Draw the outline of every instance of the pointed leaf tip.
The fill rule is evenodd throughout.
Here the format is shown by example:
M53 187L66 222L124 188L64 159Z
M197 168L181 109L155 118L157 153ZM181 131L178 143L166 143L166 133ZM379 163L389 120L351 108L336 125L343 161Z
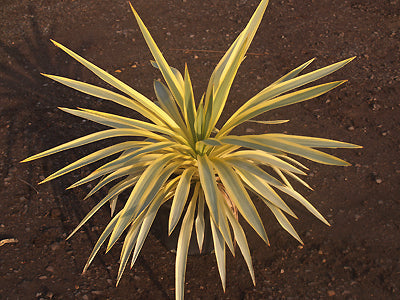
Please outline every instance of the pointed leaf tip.
M132 5L132 4L129 0L129 4L132 11L135 15L136 17L137 13L133 6Z
M52 39L49 40L57 47L60 47L61 45L61 44Z

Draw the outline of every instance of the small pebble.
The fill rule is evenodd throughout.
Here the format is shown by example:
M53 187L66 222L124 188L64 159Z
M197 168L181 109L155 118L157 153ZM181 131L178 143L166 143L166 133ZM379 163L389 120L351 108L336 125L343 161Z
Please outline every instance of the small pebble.
M252 128L246 128L246 133L253 133L256 131Z
M94 295L102 295L103 293L103 291L102 291L95 290L90 292Z
M329 291L327 293L329 297L332 297L336 295L335 291L331 290L327 290Z
M54 243L50 245L51 250L54 251L55 251L60 248L59 243Z
M350 131L354 131L355 127L354 129L354 126L351 126L347 127L347 130Z
M57 218L61 216L61 210L59 208L55 208L51 210L51 217L53 218Z
M382 179L378 178L375 180L377 184L381 184L382 183Z
M49 265L46 269L46 271L53 273L55 271L54 267L50 266Z

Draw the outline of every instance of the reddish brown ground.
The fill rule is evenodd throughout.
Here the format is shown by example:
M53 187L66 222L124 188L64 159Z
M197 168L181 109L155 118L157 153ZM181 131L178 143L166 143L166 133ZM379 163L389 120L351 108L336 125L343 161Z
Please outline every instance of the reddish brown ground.
M399 1L344 0L272 1L249 52L260 55L248 55L239 72L225 114L226 118L245 100L289 70L313 57L317 58L312 69L356 55L357 59L329 79L349 79L348 83L318 99L275 111L264 117L271 119L292 119L288 124L272 127L276 131L338 139L364 145L362 150L339 150L333 151L354 165L346 168L310 164L309 182L315 191L301 190L332 224L329 229L291 201L301 219L293 222L306 245L301 246L277 225L265 207L258 205L271 241L269 248L245 225L254 262L257 284L254 288L241 255L234 259L228 255L227 292L223 293L213 255L190 257L188 261L186 299L315 299L331 297L339 299L396 299L400 292L400 226L399 97L400 88L399 47ZM80 94L40 76L40 72L62 75L94 83L101 81L49 43L50 38L57 40L114 74L146 95L154 98L152 80L161 76L149 64L150 56L126 1L67 0L63 1L20 1L2 0L0 6L0 237L17 239L18 243L0 246L0 299L174 299L174 255L150 235L133 270L126 272L119 287L115 287L120 245L106 255L100 254L85 276L80 273L94 244L109 218L109 210L105 208L71 240L64 239L99 198L82 201L88 186L65 192L65 187L89 172L88 168L50 183L38 186L39 179L100 146L92 145L27 164L19 164L20 159L102 127L62 113L57 107L86 107L133 116L115 105ZM167 1L137 0L133 3L171 64L181 69L188 63L198 97L206 85L207 79L222 53L212 52L185 52L177 49L224 51L248 20L257 5L257 0ZM261 134L266 128L260 125L242 127L241 133L250 128Z

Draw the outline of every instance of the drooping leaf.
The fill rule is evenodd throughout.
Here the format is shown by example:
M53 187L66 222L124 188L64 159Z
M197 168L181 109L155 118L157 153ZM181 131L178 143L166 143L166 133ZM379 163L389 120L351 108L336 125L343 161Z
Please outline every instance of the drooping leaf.
M264 180L260 178L245 170L238 171L238 173L247 185L251 187L254 191L260 195L264 202L269 202L296 218L297 218L293 212L279 196Z
M284 152L289 153L303 157L316 162L324 164L346 166L350 165L346 162L329 154L320 151L315 149L282 139L270 136L270 135L253 136L252 139L266 145L270 146L270 147Z
M188 207L184 218L182 222L180 233L178 239L176 256L175 271L175 281L176 299L184 299L184 288L186 267L187 255L189 247L192 231L194 218L194 214L196 206L197 198L194 198L190 203Z
M265 136L275 137L276 138L301 145L306 147L317 148L362 148L361 146L357 145L329 139L311 137L303 136L291 135L283 134L279 134L273 133L275 134L265 134Z
M225 242L223 236L215 223L214 218L213 220L210 216L211 229L214 243L215 257L216 255L217 264L222 284L223 288L224 292L225 291L226 285L226 265L225 246Z
M231 225L234 232L235 238L238 244L244 258L248 267L254 286L255 284L255 279L254 270L252 264L251 254L248 245L245 233L241 226L227 205L225 205L225 209L227 217Z
M119 271L118 269L117 284L116 283L117 287L127 264L130 255L136 243L138 237L140 226L131 226L131 227L126 236L124 242L123 247L121 251L120 262Z
M108 113L101 112L88 109L79 108L79 110L70 109L66 108L59 108L63 111L74 115L83 118L102 124L108 126L116 128L131 128L142 129L146 130L160 133L165 134L171 136L175 136L174 132L164 126L157 125L150 123L120 116Z
M279 158L267 153L259 150L241 150L243 151L238 151L233 153L229 155L229 158L234 158L243 159L251 161L255 161L270 166L274 166L279 168L280 169L287 170L294 173L299 174L306 175L304 172L284 161L280 159Z
M98 204L94 206L88 214L83 218L79 224L68 237L67 239L68 239L78 231L96 212L106 203L121 193L128 188L134 185L137 181L137 177L132 177L124 180L119 183L112 188L107 195L107 196L102 199Z
M86 263L82 273L85 273L88 268L96 255L100 249L100 248L107 238L112 232L118 220L119 216L121 213L120 211L107 225L105 229L101 235L93 248L93 249Z
M215 177L215 173L213 169L213 165L207 156L197 156L199 175L202 188L204 192L206 202L210 212L211 217L215 220L216 224L219 224L218 215L218 207L217 203L218 199L218 190Z
M41 158L46 156L77 147L102 140L115 137L128 136L143 136L155 138L157 140L164 140L166 139L156 134L149 131L140 130L134 129L110 129L101 131L90 134L86 136L81 137L69 142L60 145L40 153L27 158L21 162L26 162Z
M185 206L191 185L191 179L195 171L192 167L184 170L182 174L176 190L175 195L173 199L169 217L168 232L169 236L171 234L181 217L183 210ZM199 188L199 184L197 184L195 189L193 192L193 198L198 192Z
M112 155L116 153L122 152L122 151L134 146L136 142L122 142L124 143L117 144L97 151L78 160L68 165L56 172L52 174L45 179L41 183L49 181L66 174L77 169Z
M250 198L239 178L232 168L225 162L220 159L213 159L213 163L222 182L230 198L234 203L237 207L240 213L266 243L269 244L267 236L264 227L255 207Z
M167 178L164 178L171 172L170 168L163 170L166 165L174 158L173 153L162 157L153 162L142 174L131 193L122 211L123 212L119 219L117 224L111 236L107 249L110 249L129 224L131 219L135 218L138 215L146 208L146 206L154 197L150 197L149 193L154 194L162 185Z
M204 207L205 201L203 192L200 188L198 197L197 216L195 222L196 233L200 254L202 251L204 239L205 226L204 215Z
M313 205L306 200L303 196L293 189L288 187L276 187L280 190L294 198L298 201L308 210L315 216L324 223L329 226L331 226L330 225L327 220L323 217Z
M302 244L304 244L303 242L289 221L281 210L274 205L270 203L266 203L266 204L270 209L273 213L281 226L288 232L297 240Z

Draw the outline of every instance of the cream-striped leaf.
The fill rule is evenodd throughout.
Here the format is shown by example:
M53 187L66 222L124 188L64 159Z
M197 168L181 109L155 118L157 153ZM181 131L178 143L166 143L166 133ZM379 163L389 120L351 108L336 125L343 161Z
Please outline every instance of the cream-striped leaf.
M184 298L184 289L186 266L187 256L193 227L194 215L196 206L197 198L194 198L190 203L188 207L184 218L183 219L177 245L176 259L175 268L175 281L176 299L180 300Z
M169 236L174 229L180 219L187 200L187 199L191 185L191 179L195 171L195 168L189 168L184 170L182 174L176 190L175 195L173 199L171 208L169 216L168 231ZM197 196L199 188L199 184L198 183L193 191L193 197Z
M225 162L219 159L213 159L213 163L220 178L230 198L234 203L237 207L240 213L266 243L269 244L266 232L263 225L259 215L253 203L245 189L240 179L232 167Z

